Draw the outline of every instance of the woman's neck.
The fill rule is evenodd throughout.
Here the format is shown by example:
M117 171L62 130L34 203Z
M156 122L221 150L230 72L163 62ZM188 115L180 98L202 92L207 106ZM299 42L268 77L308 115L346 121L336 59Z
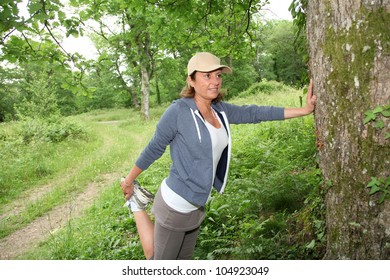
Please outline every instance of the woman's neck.
M221 126L219 122L215 113L211 107L211 101L204 99L196 98L196 96L195 95L194 100L196 105L198 109L202 115L204 119L212 125L217 128L220 128Z
M196 95L195 94L194 99L195 103L200 111L207 110L205 111L210 111L211 109L211 104L212 102L213 101L201 98L200 98Z

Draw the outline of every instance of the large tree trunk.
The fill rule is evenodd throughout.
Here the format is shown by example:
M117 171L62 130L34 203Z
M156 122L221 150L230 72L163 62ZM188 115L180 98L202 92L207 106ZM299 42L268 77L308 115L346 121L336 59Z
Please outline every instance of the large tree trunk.
M390 259L390 202L387 197L383 203L380 199L385 185L381 185L382 190L372 195L367 187L373 176L379 179L388 178L390 173L389 140L385 140L385 133L389 131L389 119L379 114L376 118L384 120L385 127L381 129L374 127L374 121L364 125L365 112L379 105L383 106L389 103L390 87L390 1L370 0L309 0L307 10L307 29L310 57L310 68L314 83L314 91L318 98L316 113L317 142L320 159L320 165L324 178L327 232L327 250L325 258L330 259Z

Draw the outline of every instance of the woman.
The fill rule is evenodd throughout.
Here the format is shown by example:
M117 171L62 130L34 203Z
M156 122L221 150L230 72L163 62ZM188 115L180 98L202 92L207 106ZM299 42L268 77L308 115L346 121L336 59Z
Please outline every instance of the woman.
M181 93L182 98L172 103L160 119L153 137L138 159L128 175L121 181L121 187L130 209L133 212L144 253L147 259L190 259L195 247L200 225L205 216L204 208L213 186L222 194L226 185L231 153L231 134L229 128L229 124L254 123L263 121L282 120L307 115L314 111L316 98L312 93L312 83L310 83L306 106L302 108L286 108L267 106L238 106L220 101L221 97L222 73L231 73L232 69L225 65L221 65L219 58L210 53L202 52L191 58L188 64L188 74L187 85ZM152 196L135 181L139 174L146 169L163 154L169 144L172 162L168 177L163 181L156 195L152 209L155 219L154 225L144 209Z

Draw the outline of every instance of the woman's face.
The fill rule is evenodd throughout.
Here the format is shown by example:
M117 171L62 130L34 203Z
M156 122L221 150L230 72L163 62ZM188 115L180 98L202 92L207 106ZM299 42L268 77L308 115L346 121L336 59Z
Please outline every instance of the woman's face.
M188 77L190 86L192 86L195 90L195 94L198 98L205 99L211 101L215 99L218 95L220 91L222 83L222 71L219 69L214 71L208 72L196 72L194 80Z

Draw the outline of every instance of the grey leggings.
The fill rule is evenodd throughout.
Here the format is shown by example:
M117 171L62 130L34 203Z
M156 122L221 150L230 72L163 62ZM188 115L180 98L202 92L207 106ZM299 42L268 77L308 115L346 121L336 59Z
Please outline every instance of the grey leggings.
M186 259L190 259L194 250L199 231L199 227L205 216L205 211L203 207L189 213L182 213L173 209L167 205L161 195L161 191L159 189L154 200L152 211L155 217L154 236L154 255L153 259L158 260Z
M155 228L154 251L154 255L153 259L158 260L187 260L191 259L196 243L199 231L199 227L193 230L185 232L178 231L174 231L167 229L156 223Z

